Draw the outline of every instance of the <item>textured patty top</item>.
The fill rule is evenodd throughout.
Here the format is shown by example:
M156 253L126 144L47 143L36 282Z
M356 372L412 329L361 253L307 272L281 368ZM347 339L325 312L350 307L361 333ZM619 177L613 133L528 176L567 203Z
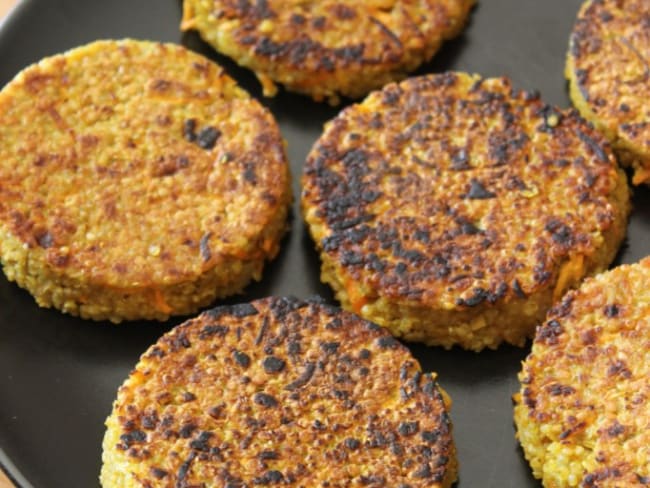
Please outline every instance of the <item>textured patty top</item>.
M281 137L272 116L227 77L219 66L179 46L127 40L97 42L44 60L25 69L0 92L0 225L30 248L42 251L46 263L71 277L82 276L94 282L121 287L171 284L196 277L234 255L242 257L259 249L258 236L286 197L288 170Z
M140 480L138 486L219 486L238 487L263 485L318 486L342 487L346 486L449 487L455 478L455 458L446 403L433 374L424 374L410 352L383 329L337 308L285 298L270 298L250 303L213 309L173 329L147 351L118 393L104 446L103 486L118 486L118 479Z
M409 79L372 94L362 103L349 107L329 123L308 157L303 178L303 208L323 252L342 267L346 280L359 283L385 297L447 310L494 302L509 296L524 297L551 283L561 262L573 259L579 269L582 257L592 255L603 243L602 232L624 219L625 210L615 207L614 190L625 184L603 138L572 111L561 111L540 101L536 94L514 90L506 79L482 79L457 72Z
M431 57L444 40L458 34L475 0L368 0L364 1L316 0L312 1L288 0L184 0L183 29L196 28L207 41L226 54L233 57L241 64L255 69L266 86L267 94L272 94L274 89L270 79L283 83L299 91L312 93L318 97L334 95L330 83L345 95L358 97L379 86L377 82L385 79L377 73L393 73L400 77ZM369 76L358 76L362 72Z
M518 417L519 438L532 456L538 446L531 445L530 439L536 436L544 445L540 462L546 464L544 471L546 486L615 487L640 487L650 485L650 328L650 258L637 264L622 266L587 281L575 292L571 292L551 311L545 324L538 329L531 353L526 360L520 377L522 388ZM574 484L552 485L554 478L567 471L573 472L576 477Z
M571 38L569 60L574 72L568 74L575 78L582 97L586 103L585 109L591 112L595 123L613 140L620 139L619 145L641 154L646 161L650 160L650 3L645 0L598 0L586 2L581 9ZM644 175L644 179L650 179L650 175Z

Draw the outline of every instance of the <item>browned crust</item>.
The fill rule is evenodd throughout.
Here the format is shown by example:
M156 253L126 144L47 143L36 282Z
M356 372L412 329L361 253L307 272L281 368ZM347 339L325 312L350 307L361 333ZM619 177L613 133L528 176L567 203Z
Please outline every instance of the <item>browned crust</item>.
M546 105L533 94L513 90L506 79L484 79L454 72L411 79L370 95L363 103L348 108L326 126L325 132L313 148L304 167L302 203L304 214L324 261L323 273L346 298L346 306L363 314L367 305L384 300L406 311L409 307L438 327L452 329L459 320L510 304L526 309L526 300L539 309L530 317L520 313L521 335L506 340L520 342L543 316L551 301L587 274L607 267L624 235L629 205L628 187L604 138L572 111L565 111ZM399 335L427 341L427 335L404 330L397 317L372 317ZM496 316L494 325L505 318Z
M622 163L633 166L635 170L634 184L650 181L650 119L648 114L650 94L650 4L643 0L629 0L622 2L615 0L586 1L581 8L571 36L566 72L570 85L571 98L579 111L610 139Z
M275 91L273 81L281 83L291 90L309 94L318 99L328 98L335 102L339 94L357 98L393 80L399 79L433 56L443 41L458 35L475 0L422 0L414 2L399 0L382 0L358 2L341 2L337 0L321 0L309 2L274 0L259 2L232 0L207 1L203 0L185 0L182 29L198 29L202 37L219 51L234 58L238 63L254 70L264 85L266 94L271 96Z
M259 277L264 260L276 255L291 198L288 166L282 138L272 115L235 84L218 65L179 46L130 40L96 42L44 60L25 69L0 92L0 229L0 253L6 274L33 293L42 305L59 307L71 313L94 318L165 318L171 313L189 313L218 296L238 292L252 277ZM111 312L109 302L123 309Z
M550 311L546 321L537 331L531 353L525 361L520 375L521 391L516 397L515 416L519 439L537 477L542 478L545 486L560 487L578 486L586 488L624 487L641 487L650 485L650 467L648 463L648 446L650 442L648 399L650 395L648 352L650 335L647 323L649 315L650 259L646 258L637 264L621 266L587 281L577 290L566 295L562 301ZM566 472L572 476L572 483L567 477Z
M103 488L141 486L248 486L280 484L294 486L376 486L449 487L456 478L456 464L447 399L436 384L435 375L422 373L419 365L406 348L379 327L333 307L286 298L270 298L246 304L216 308L173 329L147 351L118 393L104 441Z

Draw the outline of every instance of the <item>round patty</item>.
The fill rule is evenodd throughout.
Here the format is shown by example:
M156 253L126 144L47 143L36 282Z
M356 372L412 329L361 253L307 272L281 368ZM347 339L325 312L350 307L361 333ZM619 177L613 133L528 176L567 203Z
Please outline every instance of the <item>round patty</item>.
M343 307L390 329L396 336L433 345L459 346L476 350L506 342L522 346L554 301L588 274L607 268L624 236L629 206L627 182L603 138L572 111L563 112L540 101L535 94L515 91L506 79L485 79L456 72L410 79L371 94L363 103L349 107L328 124L308 157L303 178L303 211L322 258L322 280L332 286Z
M253 69L263 86L265 95L272 96L277 92L274 82L281 83L289 90L311 95L316 100L329 99L331 103L338 103L338 95L357 98L393 80L400 79L433 56L444 40L454 37L462 30L474 0L372 0L360 2L343 2L339 0L292 1L280 0L251 1L247 0L184 0L182 30L194 29L218 51L232 58L241 65Z
M549 314L546 322L537 331L531 354L526 359L519 377L522 385L520 394L516 395L515 418L520 442L537 478L542 478L544 486L558 488L579 486L585 488L641 487L650 485L650 402L650 331L648 324L650 313L650 259L645 259L638 264L622 266L587 281L576 291L568 294Z
M216 308L171 330L144 354L120 390L106 424L101 481L103 488L195 486L251 487L261 485L308 487L390 486L397 487L450 487L456 478L456 459L448 413L449 399L437 384L435 374L424 374L410 352L380 327L333 307L286 298L270 298L246 304Z
M579 13L571 38L565 76L569 79L571 99L582 115L594 124L611 141L621 163L634 167L633 183L637 184L650 182L650 3L646 0L591 0L584 3Z
M219 66L179 46L126 40L97 42L43 60L19 73L0 93L0 257L6 276L33 294L39 305L92 319L165 319L171 314L188 314L222 296L238 292L253 278L258 280L265 260L277 254L279 241L285 230L290 193L290 179L282 139L273 117L234 83Z

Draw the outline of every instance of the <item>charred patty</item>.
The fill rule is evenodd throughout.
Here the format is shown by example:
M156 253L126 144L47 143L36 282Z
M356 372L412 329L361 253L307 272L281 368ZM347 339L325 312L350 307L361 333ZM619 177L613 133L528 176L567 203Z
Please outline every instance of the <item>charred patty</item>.
M439 388L434 374L423 373L410 352L380 327L333 307L286 298L270 298L246 304L215 308L179 326L161 338L143 356L120 390L107 423L101 478L103 488L204 486L209 487L248 487L271 485L306 487L450 487L455 480L457 468L446 394Z
M290 90L310 95L317 100L327 99L336 104L340 95L357 98L393 80L400 79L433 56L444 40L454 37L462 30L474 0L374 0L359 2L332 0L301 1L293 0L242 1L238 0L184 0L182 30L194 29L218 51L232 58L241 65L254 71L262 84L266 95L271 96L276 92L275 83L280 83Z
M648 324L650 313L650 258L637 264L625 265L586 281L577 291L569 293L549 314L546 322L537 331L531 354L526 359L520 374L521 392L516 396L515 417L518 438L536 477L542 479L544 486L549 488L580 487L588 488L643 487L650 485L650 370L650 331Z
M629 207L628 185L604 139L573 111L561 111L542 102L534 93L515 91L506 78L486 79L456 72L409 79L371 94L363 103L349 107L329 123L307 159L303 179L302 209L322 259L322 280L332 286L343 307L390 329L394 335L413 341L478 350L505 342L522 345L545 315L552 302L587 275L608 267L624 235Z
M252 278L259 278L265 260L275 255L285 229L290 193L290 179L282 140L273 117L242 90L217 65L179 46L131 40L96 42L44 60L21 71L0 93L0 261L8 278L29 291L42 306L93 319L164 319L173 314L188 314L220 297L240 291Z
M646 0L591 0L584 3L580 11L571 37L566 72L570 85L571 99L582 115L590 121L608 137L622 164L634 167L633 183L638 184L650 182L650 3Z

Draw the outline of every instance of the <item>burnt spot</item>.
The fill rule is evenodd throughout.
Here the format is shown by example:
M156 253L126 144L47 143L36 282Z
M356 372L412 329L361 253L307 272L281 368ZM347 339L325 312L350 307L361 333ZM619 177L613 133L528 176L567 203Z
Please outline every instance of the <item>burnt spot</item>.
M575 393L575 388L568 385L562 385L557 383L547 386L546 391L552 396L568 396Z
M219 130L211 126L207 126L198 133L196 137L196 141L197 145L203 149L208 150L213 149L222 133Z
M538 328L536 336L537 340L541 342L544 342L549 345L554 345L558 343L558 337L563 334L564 330L561 324L556 320L550 320Z
M422 440L427 443L430 444L436 443L440 437L442 433L438 430L434 430L432 431L422 431L421 436Z
M235 350L232 355L233 355L233 358L238 365L244 368L248 368L250 364L251 360L249 356L245 353L240 351Z
M269 374L281 372L285 367L285 361L275 356L267 356L263 361L263 367L266 373L270 373Z
M204 340L216 336L221 337L225 337L229 330L229 328L225 326L219 325L205 325L199 333L199 339Z
M343 325L343 321L339 318L335 318L326 324L325 328L328 330L336 330L340 329Z
M185 478L186 478L192 463L195 458L197 454L195 451L191 451L187 458L181 465L178 470L177 477L176 486L179 488L185 486Z
M196 119L188 119L184 121L182 130L184 139L190 142L195 142L197 137L196 132L197 123Z
M269 326L269 319L266 315L262 322L262 324L255 339L254 344L256 345L260 345L264 339L265 336Z
M622 474L619 468L613 467L606 467L602 469L591 473L586 474L583 479L581 486L588 487L593 487L595 488L601 486L600 482L610 479L614 478L619 478Z
M296 340L291 340L287 345L287 350L288 354L292 355L296 355L300 354L301 350L301 346L300 342Z
M286 297L277 298L273 299L270 305L270 309L274 316L278 320L283 320L285 316L291 312L308 306L309 304L305 301L292 296Z
M474 178L472 178L470 182L470 187L468 191L464 196L464 198L471 199L491 199L496 197L496 194L488 190L481 182Z
M254 49L255 55L266 56L271 58L275 58L281 56L286 53L287 49L287 44L273 42L269 37L262 37L257 43Z
M359 479L361 485L367 486L371 485L380 486L386 486L386 478L382 476L376 475L367 475L369 476L362 475Z
M44 231L36 234L36 241L41 248L46 249L51 248L54 244L54 238L49 231Z
M603 162L608 162L609 159L605 151L602 146L598 142L588 135L579 129L577 129L576 132L578 136L587 146L593 153L597 158Z
M151 476L158 480L160 480L168 476L169 473L165 470L155 467L151 467L150 472Z
M285 387L285 390L292 391L299 389L306 385L312 378L316 370L316 366L314 362L307 362L303 371L299 377Z
M419 430L419 422L415 421L409 422L402 422L398 427L398 431L400 435L405 437L415 435Z
M553 240L560 245L571 246L573 242L573 236L571 228L567 225L557 219L550 219L545 226L545 230L550 233Z
M211 232L206 232L208 233L204 233L200 240L199 247L201 256L204 262L209 262L212 256L209 244L209 240L211 236Z
M265 450L265 451L260 452L257 457L262 461L272 460L276 460L280 458L278 452L269 450Z
M187 391L182 393L182 400L185 402L191 402L195 400L196 400L196 396L192 393Z
M254 395L253 399L256 404L261 406L265 408L274 408L278 406L278 402L274 396L261 392L259 392Z
M195 439L190 442L190 448L199 451L203 452L207 452L210 450L209 441L214 435L212 432L206 431L202 431Z
M224 316L231 315L237 318L242 318L250 316L257 315L259 312L252 304L248 303L220 306L205 312L211 319L218 319Z
M637 474L636 475L637 479L639 483L646 485L650 485L650 476L644 476Z
M606 429L606 433L608 437L613 438L617 437L624 433L627 429L621 424L617 421L616 420L613 424Z
M361 447L361 443L358 439L352 438L346 438L344 442L345 447L348 449L352 451L359 449Z
M255 168L255 163L251 162L246 162L244 165L243 177L245 181L253 185L257 184L257 178Z
M467 298L458 298L455 303L460 306L474 307L479 305L488 299L489 295L488 291L482 288L475 288L473 291L473 295Z
M121 445L117 445L123 450L125 450L136 444L140 444L146 442L147 436L145 432L138 430L133 430L133 431L123 434L120 437Z
M337 352L340 346L340 342L326 342L320 344L321 350L326 354L333 354Z
M186 332L182 331L175 335L171 339L171 344L174 351L184 348L186 349L191 347L191 343L187 337Z
M615 361L609 366L607 371L607 375L611 377L614 376L620 376L626 379L632 378L632 373L625 362L625 361L619 359Z
M615 304L612 304L605 306L603 312L606 317L611 318L615 318L619 316L620 310L619 306Z
M353 251L345 250L341 253L341 264L344 266L358 266L364 264L364 258L362 254Z
M284 475L280 471L274 470L270 470L265 473L260 477L254 478L253 483L257 485L269 485L282 483L284 480Z
M428 463L423 463L413 474L413 476L417 478L430 478L433 474L431 468Z
M183 425L179 431L179 433L180 437L185 439L190 438L192 434L196 429L198 427L192 423L188 423Z
M305 24L306 22L306 18L302 15L297 13L293 13L290 18L290 23L297 26L301 26Z
M393 349L399 347L400 345L399 341L390 335L386 335L377 339L376 342L377 346L383 349Z

